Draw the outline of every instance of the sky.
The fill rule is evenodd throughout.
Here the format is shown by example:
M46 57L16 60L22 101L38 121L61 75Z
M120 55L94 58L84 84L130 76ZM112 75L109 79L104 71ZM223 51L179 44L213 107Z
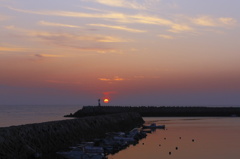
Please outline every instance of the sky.
M0 105L47 104L64 104L97 105L98 99L109 99L108 105L138 105L175 106L240 105L240 35L240 0L234 0L130 0L43 0L39 1L29 0L0 0Z

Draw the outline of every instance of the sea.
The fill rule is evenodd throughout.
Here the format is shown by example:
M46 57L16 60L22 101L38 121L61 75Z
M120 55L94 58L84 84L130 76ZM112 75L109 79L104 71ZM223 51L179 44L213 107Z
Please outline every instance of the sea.
M157 129L151 133L149 133L145 139L140 140L138 144L134 146L133 145L122 151L116 154L108 156L108 159L176 159L240 159L240 117L159 117L153 118L144 118L146 124L157 123L155 124L160 125L164 124L167 128L165 130L161 129Z
M44 122L62 120L71 119L63 116L68 114L73 113L82 108L82 106L76 105L0 105L0 127L16 126L19 125Z
M125 149L113 155L107 155L108 159L161 159L159 158L168 159L228 159L239 159L240 153L240 117L144 117L145 123L147 125L155 122L158 125L165 125L167 129L157 129L147 134L147 137L139 141L139 143L135 145L131 145ZM18 106L10 105L6 106L0 106L0 127L4 127L43 122L70 119L62 117L67 114L73 113L82 108L80 105L32 105L24 106L26 105Z

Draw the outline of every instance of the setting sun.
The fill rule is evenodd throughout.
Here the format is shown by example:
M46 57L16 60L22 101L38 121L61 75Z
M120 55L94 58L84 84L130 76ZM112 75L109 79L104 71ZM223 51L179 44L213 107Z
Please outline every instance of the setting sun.
M104 103L108 103L109 101L110 100L106 98L105 100L104 98Z

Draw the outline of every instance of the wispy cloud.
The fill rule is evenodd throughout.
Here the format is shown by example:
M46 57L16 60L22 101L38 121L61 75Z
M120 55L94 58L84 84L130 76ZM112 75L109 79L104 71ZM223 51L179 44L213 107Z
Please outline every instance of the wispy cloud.
M66 24L56 23L43 21L39 21L38 24L45 26L61 27L76 28L83 28L79 26Z
M18 28L14 26L7 26L4 28L11 30L11 34L16 35L16 37L20 38L24 38L27 40L42 42L44 44L48 44L48 46L52 46L54 47L58 46L58 48L65 49L75 49L72 51L84 51L100 53L118 53L119 51L107 45L98 45L101 43L112 43L125 42L130 41L119 37L101 35L99 34L94 34L86 35L71 33L65 33L51 32L35 30L29 30Z
M127 41L121 38L111 36L97 35L99 34L93 35L79 35L67 33L54 33L48 32L36 31L32 31L31 33L30 31L28 35L36 37L50 41L54 41L65 42L69 41L70 43L75 41L79 41L102 42L107 43L122 42L127 42Z
M112 81L112 79L106 78L97 78L101 81Z
M117 42L128 42L128 40L116 37L110 36L103 36L96 39L98 42L108 42L112 43Z
M169 35L161 34L159 35L158 36L165 39L174 39L174 37Z
M30 50L26 48L9 47L0 47L0 52L22 52L25 51L23 52L28 51Z
M171 29L167 30L174 33L185 32L187 32L185 31L190 32L196 30L192 27L188 25L184 24L173 24L172 26L171 24Z
M121 81L128 80L123 78L116 76L113 78L98 78L98 80L108 82Z
M167 31L174 33L189 32L195 32L198 28L195 26L199 26L212 27L214 26L219 27L225 27L232 26L236 25L237 21L233 18L227 17L214 18L210 16L201 16L194 18L185 16L181 16L173 18L164 18L156 16L145 14L128 14L116 12L89 13L78 12L60 11L35 11L18 9L9 7L9 9L14 10L20 12L50 16L59 16L68 17L83 18L87 18L100 19L106 21L111 21L121 23L144 24L160 26L165 27ZM145 30L134 29L123 26L112 25L100 24L93 23L88 25L103 27L114 29L123 30L131 32L145 32ZM72 27L77 27L71 25L54 23L46 22L42 21L41 23L44 25ZM103 42L109 42L109 40L100 40Z
M114 81L122 81L126 80L126 79L118 77L116 77L115 76Z
M192 22L195 24L202 26L216 27L221 26L232 26L236 25L237 21L233 18L227 17L214 18L210 16L199 16L201 17L193 18L192 17Z
M189 25L185 24L176 23L173 21L168 19L162 18L157 17L149 15L142 15L140 14L132 15L121 13L115 12L111 12L100 14L98 14L94 13L94 14L78 12L56 11L35 11L25 10L13 8L8 8L19 12L44 15L53 16L62 16L67 17L86 18L94 18L106 20L112 20L116 22L127 23L133 23L146 24L155 25L166 26L170 28L169 30L173 32L190 31L194 30Z
M200 17L193 19L193 22L198 25L205 26L216 26L217 25L213 19L207 16L204 16Z
M223 17L222 18L218 18L219 21L224 24L227 25L233 26L237 24L237 20L233 18L227 17L229 18L224 17L226 18Z
M115 13L99 14L95 14L79 12L63 11L45 11L47 10L39 11L28 10L20 9L11 7L7 7L10 9L19 12L31 14L45 15L50 16L57 16L68 17L85 18L103 18L116 19L123 18L123 14L119 13Z
M119 37L100 35L102 34L85 34L85 35L80 33L78 34L74 33L60 32L55 31L51 32L38 30L31 30L20 28L13 26L7 26L4 28L10 31L11 31L11 35L15 37L13 38L25 39L25 41L37 42L38 44L42 43L43 45L47 44L48 45L47 49L53 49L52 51L48 50L42 51L48 54L50 54L47 52L51 52L52 57L53 56L52 52L56 52L56 48L58 53L59 52L60 52L65 55L67 50L68 53L69 51L68 55L71 54L70 52L76 53L77 52L108 54L118 54L122 51L116 48L111 45L107 45L107 43L109 43L129 42L131 40L127 40ZM0 50L6 50L4 51L11 50L18 50L16 49L12 49L15 47L9 47L9 49L5 48ZM38 54L38 57L46 57L46 55L42 54ZM103 43L106 43L106 44L103 45Z
M100 12L105 13L110 12L102 9L95 8L83 6L80 7L84 9L85 9L96 12Z
M130 28L128 28L124 26L115 26L111 25L99 24L89 24L87 25L94 26L103 27L108 28L120 30L131 32L139 32L137 33L141 32L139 33L146 32L148 31L136 29Z
M117 76L112 77L114 78L98 78L98 80L105 82L111 83L116 82L127 81L136 80L134 81L138 80L151 79L158 79L162 77L156 76L148 76L148 77L140 75L138 75L128 78L124 78Z
M175 32L175 33L187 31L193 31L194 29L192 27L185 23L184 24L180 23L177 23L171 20L170 20L163 18L156 17L152 16L140 15L133 15L135 16L130 16L132 17L132 21L138 23L151 24L163 26L169 27L168 31Z
M144 4L143 2L142 4L135 2L137 1L129 0L89 0L92 1L105 5L115 7L131 8L132 9L146 9L145 5Z
M51 58L56 57L64 57L64 55L48 54L35 54L34 56L42 58L45 57L53 57Z
M49 40L47 41L56 40L60 42L67 41L71 42L78 41L84 41L101 42L109 43L120 42L128 42L130 41L119 37L102 35L100 34L93 34L87 35L68 33L49 32L45 31L33 30L29 30L18 28L14 26L7 26L4 28L15 31L19 33L23 33L25 35L35 37L42 39Z

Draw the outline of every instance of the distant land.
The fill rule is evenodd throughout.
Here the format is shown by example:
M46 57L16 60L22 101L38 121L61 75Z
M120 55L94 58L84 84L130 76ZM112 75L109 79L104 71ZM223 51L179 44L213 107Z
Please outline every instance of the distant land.
M198 106L200 107L193 106L195 107L187 106L159 106L161 107L153 106L141 106L137 107L127 106L83 106L83 108L75 112L68 115L65 115L65 117L76 117L93 116L109 114L112 114L126 112L135 112L139 113L142 117L239 117L240 115L240 107L208 107Z

